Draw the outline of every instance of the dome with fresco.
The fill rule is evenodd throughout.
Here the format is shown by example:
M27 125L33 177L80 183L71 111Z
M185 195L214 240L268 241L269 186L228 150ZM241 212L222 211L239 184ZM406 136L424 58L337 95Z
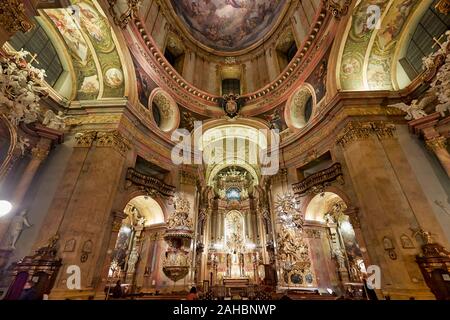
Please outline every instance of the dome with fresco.
M279 21L288 4L288 1L256 0L203 0L197 1L179 0L171 0L172 8L183 24L185 29L197 40L202 44L217 51L232 52L241 50L251 46L267 37L271 30Z

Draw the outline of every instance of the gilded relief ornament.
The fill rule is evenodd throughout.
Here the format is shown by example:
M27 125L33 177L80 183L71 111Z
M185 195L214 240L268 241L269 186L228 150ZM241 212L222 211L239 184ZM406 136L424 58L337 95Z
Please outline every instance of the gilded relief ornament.
M340 19L347 14L349 10L349 6L350 6L352 1L350 0L326 0L325 3L326 9L331 12L333 16L337 19Z
M446 149L447 145L447 138L442 136L440 136L427 140L426 141L427 148L431 150L431 151L444 150Z
M280 195L275 203L275 209L277 216L277 257L282 269L283 275L281 281L286 285L292 285L296 286L309 285L313 283L315 278L311 269L311 262L309 252L309 246L305 240L302 232L303 228L303 217L297 206L295 198L292 194L284 194Z
M24 4L22 0L2 0L0 3L0 26L4 28L8 33L15 33L19 31L24 32L24 33L30 30L33 26L25 14Z
M109 11L112 17L115 24L123 29L125 29L130 21L138 17L138 13L141 0L126 0L127 6L122 12L116 12L116 5L119 0L108 0L109 7Z
M440 0L435 6L438 11L445 15L448 15L450 12L450 0Z

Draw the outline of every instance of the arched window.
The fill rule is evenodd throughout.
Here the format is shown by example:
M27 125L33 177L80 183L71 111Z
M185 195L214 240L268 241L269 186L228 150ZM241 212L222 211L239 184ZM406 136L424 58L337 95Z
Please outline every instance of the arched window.
M27 61L31 63L36 68L45 70L47 75L45 79L49 85L53 87L63 72L63 68L56 50L51 41L42 27L35 18L34 20L35 28L26 33L18 32L11 38L9 42L14 49L18 51L22 49L30 52L33 55L26 57Z
M438 0L435 0L424 14L416 28L408 46L405 57L400 59L400 63L411 81L416 78L423 70L422 64L422 59L433 52L437 51L439 47L434 39L442 41L443 40L443 36L450 26L450 16L439 13L435 8Z

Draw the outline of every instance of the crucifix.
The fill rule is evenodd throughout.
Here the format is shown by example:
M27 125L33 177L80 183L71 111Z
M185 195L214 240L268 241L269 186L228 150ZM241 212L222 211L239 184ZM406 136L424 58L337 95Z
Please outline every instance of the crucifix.
M435 42L432 46L433 50L436 46L437 44L441 49L445 49L443 47L443 43L442 45L441 40L445 35L446 34L442 34L437 40L434 36L433 39L434 43Z
M39 61L37 59L38 55L36 54L34 54L34 55L30 53L31 61L30 59L29 64L31 64L35 61L38 65L39 63Z

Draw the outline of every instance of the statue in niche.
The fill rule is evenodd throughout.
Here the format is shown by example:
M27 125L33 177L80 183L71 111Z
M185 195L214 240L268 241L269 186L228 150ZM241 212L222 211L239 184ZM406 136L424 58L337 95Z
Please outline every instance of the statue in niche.
M24 228L25 227L29 228L32 226L29 222L26 216L27 212L27 210L22 210L19 214L13 217L12 222L10 226L9 242L8 244L11 249L16 249L15 245L17 242Z
M240 275L242 277L246 276L245 275L245 268L243 267L245 267L244 263L245 265L244 258L244 254L242 253L240 253L239 256Z
M346 269L345 264L345 256L343 250L339 248L335 248L333 251L332 255L336 262L339 269L340 270L344 270Z
M226 256L227 272L227 276L230 277L231 275L231 262L232 264L231 258L231 254L229 253L228 252Z
M128 264L127 273L134 273L135 269L135 266L138 260L139 256L138 252L137 252L136 248L133 248L131 252L128 260Z

